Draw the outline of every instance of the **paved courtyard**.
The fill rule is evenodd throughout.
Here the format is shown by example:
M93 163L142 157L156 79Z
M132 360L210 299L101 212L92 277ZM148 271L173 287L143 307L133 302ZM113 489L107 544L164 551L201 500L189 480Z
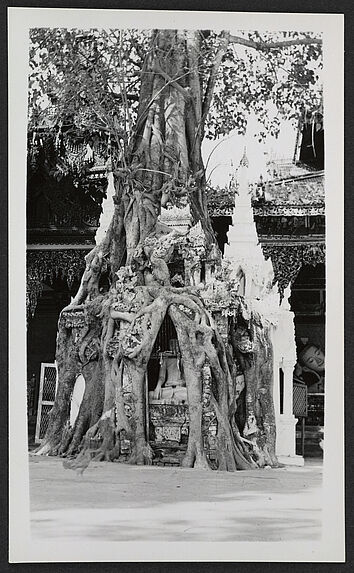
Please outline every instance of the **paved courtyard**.
M34 539L52 541L246 541L282 541L319 540L321 535L321 504L322 464L320 460L313 460L305 464L304 468L290 467L231 473L193 470L168 467L141 467L112 463L92 463L81 477L74 472L63 468L62 459L30 456L29 461L30 475L31 531Z

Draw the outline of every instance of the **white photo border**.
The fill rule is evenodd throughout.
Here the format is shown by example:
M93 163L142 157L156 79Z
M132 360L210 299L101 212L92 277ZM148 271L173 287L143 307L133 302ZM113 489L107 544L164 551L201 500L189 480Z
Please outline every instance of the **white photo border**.
M207 561L342 562L345 558L344 527L344 296L343 280L344 238L344 86L344 15L332 14L205 12L35 8L8 8L9 90L9 303L10 317L9 336L10 352L9 413L10 447L9 457L10 465L10 562L82 562L141 561ZM212 543L194 542L183 543L183 552L180 543L128 542L92 542L83 544L36 541L30 537L29 518L29 490L26 411L26 314L25 310L26 266L26 175L28 44L29 29L37 27L98 28L209 28L220 30L231 27L233 22L241 30L303 30L323 33L324 45L324 80L326 185L326 394L324 475L323 490L324 507L322 540L317 542L296 542L257 543L256 550L253 542Z

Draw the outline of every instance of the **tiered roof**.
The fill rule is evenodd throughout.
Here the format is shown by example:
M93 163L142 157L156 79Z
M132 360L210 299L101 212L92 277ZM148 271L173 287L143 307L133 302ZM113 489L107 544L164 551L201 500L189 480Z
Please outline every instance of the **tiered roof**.
M260 216L303 216L324 215L325 211L324 171L314 171L295 164L286 164L287 173L283 162L282 170L277 173L275 178L265 182L261 178L259 182L253 185L253 202L254 214ZM208 188L207 196L208 209L211 217L231 216L234 205L234 191L231 187L222 189L218 188Z

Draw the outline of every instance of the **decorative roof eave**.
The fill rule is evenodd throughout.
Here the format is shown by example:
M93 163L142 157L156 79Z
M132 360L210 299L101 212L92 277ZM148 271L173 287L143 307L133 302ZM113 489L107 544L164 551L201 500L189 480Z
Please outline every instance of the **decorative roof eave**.
M253 206L254 215L266 217L269 216L290 216L288 217L297 216L297 217L304 216L325 216L325 205L324 204L304 205L281 205L267 204L261 207L259 206ZM231 217L233 213L233 205L228 206L223 206L219 207L213 206L208 206L209 215L213 218L218 217Z
M286 183L289 183L301 181L306 181L314 179L324 178L325 172L324 170L317 171L310 170L310 172L307 167L306 172L297 175L284 177L270 181L270 184L275 185L282 185Z
M27 281L26 303L28 316L33 316L36 308L38 299L41 295L43 291L43 284L47 279L51 284L59 274L66 278L69 288L71 287L75 279L80 280L85 267L85 256L90 248L79 248L76 244L75 249L69 249L65 245L65 250L61 249L46 248L31 250L27 250L27 262L26 266L27 272Z
M232 206L218 207L212 207L208 206L208 210L209 216L213 218L218 217L232 217L233 212L233 208Z
M278 179L263 183L263 181L252 185L254 214L260 216L290 216L325 215L325 202L324 171L317 171L286 178ZM234 205L234 196L235 190L231 187L223 189L207 189L207 197L208 211L211 217L215 217L232 216Z
M278 282L278 289L282 298L285 290L288 286L293 284L302 266L307 265L316 266L317 264L324 263L326 258L325 251L325 243L321 242L309 244L280 244L278 242L275 244L262 244L262 249L266 259L270 258L273 264L274 276L274 284Z
M326 240L324 235L309 235L290 236L282 235L259 235L259 241L262 246L276 246L283 247L303 245L313 245L315 246L325 244Z
M87 243L79 242L79 238L77 242L67 242L69 243L61 242L59 243L55 242L47 242L31 243L26 245L27 252L38 251L73 251L71 250L80 251L90 251L94 246L94 242ZM47 239L50 241L50 237Z
M99 165L101 166L95 166L88 169L86 177L90 180L107 180L107 171L106 166Z
M312 216L325 215L325 203L320 203L318 204L305 205L279 204L267 204L261 207L259 206L254 206L253 210L255 215L260 216L305 216Z

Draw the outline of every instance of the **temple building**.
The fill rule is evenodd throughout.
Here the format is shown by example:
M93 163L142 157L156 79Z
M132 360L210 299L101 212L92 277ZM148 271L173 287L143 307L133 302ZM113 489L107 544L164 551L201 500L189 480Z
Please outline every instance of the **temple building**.
M299 461L302 456L323 454L320 444L324 412L325 287L325 204L323 158L323 129L320 121L315 125L305 121L297 141L294 157L288 161L269 161L269 176L251 185L247 182L247 159L245 155L233 182L225 190L208 189L208 209L221 251L244 276L239 280L246 296L253 300L262 300L262 284L271 281L271 296L262 302L265 312L276 314L274 346L277 350L275 358L274 399L277 418L277 454L281 457L291 457ZM29 440L38 442L43 437L55 393L56 373L54 364L57 323L60 311L76 293L85 265L84 257L94 245L100 218L109 216L107 206L112 205L113 175L107 162L107 150L110 144L105 135L98 133L79 139L59 129L55 142L46 138L47 126L42 126L29 137L27 205L27 302L28 322L27 355L28 360L27 381L29 426ZM174 371L178 357L172 323L166 321L157 341L148 369L148 382L151 426L163 393L183 408L185 388L161 388L166 380L178 377ZM190 225L190 214L187 207L177 212L162 209L160 219L169 227L181 228ZM48 169L48 158L61 148L65 150L66 161L71 162L70 177L64 167L61 172ZM84 184L73 176L76 168L85 173ZM169 438L173 440L173 431L183 432L183 426L177 430L171 427ZM211 270L202 265L198 272L205 274ZM177 281L180 271L177 261L174 273ZM288 345L282 345L281 339L287 339Z

